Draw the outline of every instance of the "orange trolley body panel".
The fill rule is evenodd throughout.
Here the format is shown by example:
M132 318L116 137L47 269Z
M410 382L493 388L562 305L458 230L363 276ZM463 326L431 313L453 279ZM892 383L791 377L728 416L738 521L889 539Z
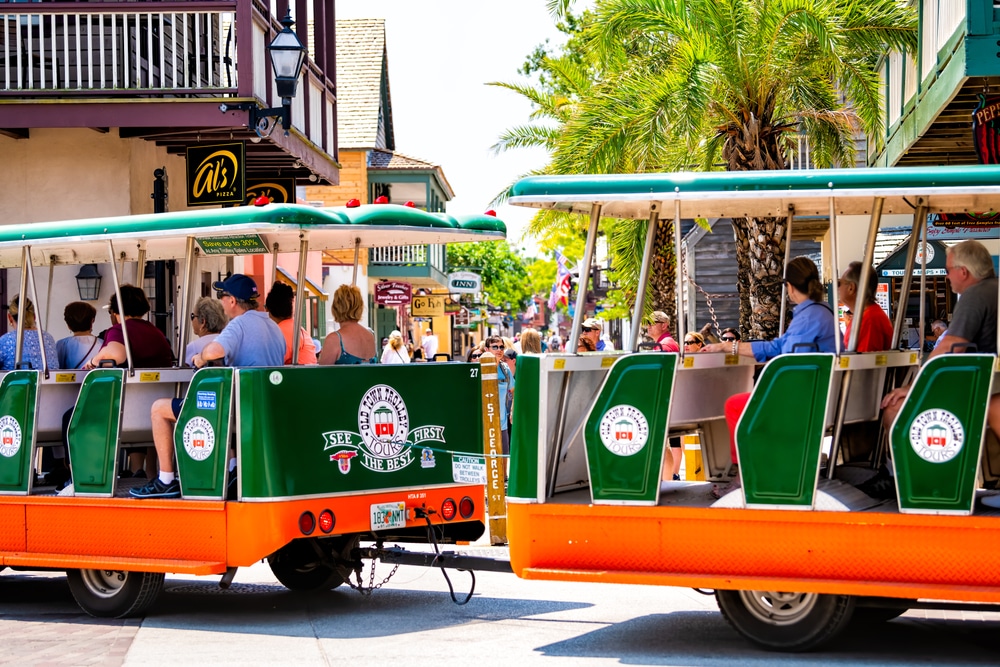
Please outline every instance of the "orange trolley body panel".
M110 499L41 496L35 497L0 497L0 566L70 569L89 568L205 575L225 572L228 567L250 566L296 538L304 537L298 527L299 515L308 510L316 516L326 508L333 512L337 520L332 535L370 532L370 504L405 501L407 508L407 527L422 527L427 523L413 515L418 506L437 511L446 497L457 501L465 494L476 499L476 511L469 521L483 521L482 486L387 492L298 500L258 502ZM439 513L430 515L433 524L443 523ZM310 536L324 537L318 527Z
M820 593L986 602L1000 602L1000 518L892 514L871 512L798 512L730 509L510 503L508 509L511 564L516 575L529 579L663 585L734 590L789 590Z

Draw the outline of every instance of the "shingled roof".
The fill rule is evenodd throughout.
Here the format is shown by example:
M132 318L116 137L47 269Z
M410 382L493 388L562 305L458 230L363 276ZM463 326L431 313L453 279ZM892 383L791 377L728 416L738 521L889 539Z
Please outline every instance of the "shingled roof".
M367 166L371 170L410 171L425 173L430 172L435 173L442 188L445 192L449 199L454 198L454 192L446 178L442 168L438 165L396 152L376 149L370 151L368 155Z
M336 21L338 145L340 149L394 148L394 139L392 129L384 19L347 19ZM384 128L380 133L380 113L383 89L385 93L385 107Z

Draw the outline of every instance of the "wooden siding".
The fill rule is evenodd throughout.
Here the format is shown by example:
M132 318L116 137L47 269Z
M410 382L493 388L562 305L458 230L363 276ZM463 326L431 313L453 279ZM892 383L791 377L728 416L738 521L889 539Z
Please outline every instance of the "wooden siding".
M362 204L369 203L367 193L368 170L367 165L367 151L361 150L343 150L340 154L340 184L336 186L306 186L306 199L310 202L321 202L323 206L342 206L349 200L353 198L359 199Z

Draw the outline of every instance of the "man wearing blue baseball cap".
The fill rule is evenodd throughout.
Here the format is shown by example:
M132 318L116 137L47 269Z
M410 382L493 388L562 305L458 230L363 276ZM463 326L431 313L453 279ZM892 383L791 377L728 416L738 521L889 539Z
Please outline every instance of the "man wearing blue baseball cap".
M192 358L193 366L200 368L210 361L224 358L226 365L237 367L262 366L283 366L286 344L280 328L265 312L257 310L259 294L252 278L242 274L233 274L225 280L213 283L229 321L219 336ZM182 405L182 399L157 399L151 407L152 432L159 462L159 474L143 487L129 490L132 496L142 498L171 498L180 496L180 487L174 471L173 431ZM230 470L234 467L235 461L231 461Z

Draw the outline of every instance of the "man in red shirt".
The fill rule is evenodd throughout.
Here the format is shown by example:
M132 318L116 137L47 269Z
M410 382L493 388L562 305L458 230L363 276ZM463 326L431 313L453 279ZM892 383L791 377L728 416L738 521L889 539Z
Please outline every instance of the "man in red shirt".
M868 286L864 306L862 310L857 352L871 352L891 350L893 326L885 312L875 301L875 293L877 285L877 277L874 269L869 272ZM857 299L862 263L853 261L838 281L838 299L853 315L857 316ZM849 343L851 328L849 324L844 339L845 350Z
M679 346L675 339L672 338L669 332L669 317L662 311L654 311L652 316L653 322L647 327L648 335L655 340L657 345L656 350L666 352L679 352Z

